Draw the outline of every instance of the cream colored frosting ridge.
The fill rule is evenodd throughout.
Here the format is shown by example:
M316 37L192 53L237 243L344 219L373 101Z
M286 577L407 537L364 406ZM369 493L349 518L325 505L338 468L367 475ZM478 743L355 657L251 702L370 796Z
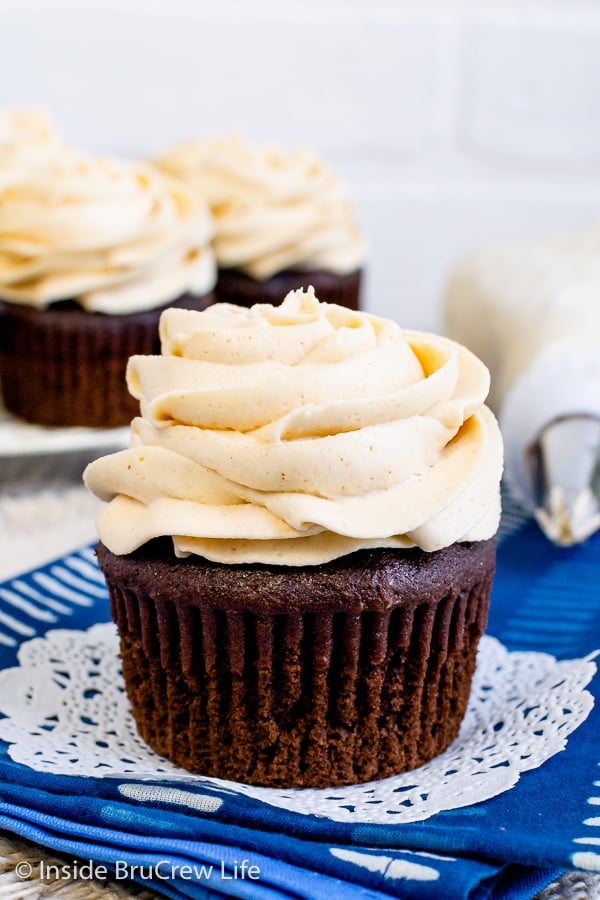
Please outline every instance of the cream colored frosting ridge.
M363 548L419 546L430 552L458 541L488 539L498 527L502 445L495 418L483 404L490 384L487 370L469 351L448 339L404 330L391 321L318 301L311 290L291 292L280 307L260 304L248 309L220 303L202 312L168 309L161 316L162 356L132 356L127 373L129 390L141 403L141 415L132 422L130 448L90 463L83 477L89 489L108 503L98 521L99 537L112 552L125 555L156 536L171 535L177 556L194 554L224 563L318 564Z
M59 300L74 299L86 310L111 314L124 314L159 307L187 292L203 295L211 291L216 279L216 265L210 245L212 223L207 207L184 185L145 163L85 157L66 151L52 167L0 189L0 298L41 309Z
M254 146L237 137L192 141L180 144L156 162L160 167L188 183L208 202L215 220L215 251L219 267L237 269L260 281L286 269L325 270L338 274L347 274L361 268L365 254L364 240L355 222L353 209L338 178L313 152L303 150L287 152L271 147Z
M34 109L9 109L0 114L0 189L26 178L33 172L42 171L54 162L64 148L62 140L54 124L43 111Z

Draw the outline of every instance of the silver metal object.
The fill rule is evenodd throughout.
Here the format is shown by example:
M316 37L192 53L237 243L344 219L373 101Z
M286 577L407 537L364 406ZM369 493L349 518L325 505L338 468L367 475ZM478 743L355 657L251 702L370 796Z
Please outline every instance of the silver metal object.
M600 528L600 418L583 414L573 414L552 420L541 430L536 439L527 449L526 462L531 481L531 487L535 502L535 516L540 526L548 538L557 545L567 547L583 542Z

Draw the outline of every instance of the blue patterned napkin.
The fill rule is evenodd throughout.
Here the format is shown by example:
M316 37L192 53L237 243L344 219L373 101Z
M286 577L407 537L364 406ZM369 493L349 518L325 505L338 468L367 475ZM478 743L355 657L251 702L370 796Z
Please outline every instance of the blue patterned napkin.
M187 777L180 772L79 775L77 741L54 749L53 762L37 770L33 749L27 763L20 761L7 723L16 715L9 685L23 684L23 668L0 677L0 732L9 738L0 742L0 827L68 855L67 873L135 879L170 897L323 898L404 898L408 900L475 898L530 898L567 868L600 870L600 712L598 705L581 715L582 724L565 737L566 748L522 774L515 785L488 799L431 814L418 822L390 814L385 822L348 808L343 816L331 817L295 796L289 805L270 803L229 783ZM510 651L534 651L565 660L591 660L600 643L600 534L574 549L560 550L550 544L535 526L509 505L505 513L488 631ZM107 596L90 547L0 585L0 669L16 669L21 645L59 628L80 633L109 619ZM557 715L570 719L570 701L561 698ZM73 726L94 735L93 716L82 722ZM557 667L556 697L565 695L561 670ZM32 722L32 742L46 740L38 725ZM597 696L600 690L597 675L586 687ZM536 703L520 712L535 719ZM58 676L67 680L78 677L75 669ZM52 721L43 726L52 741ZM504 724L496 715L494 728L501 730ZM95 674L102 678L102 659ZM544 718L531 729L544 728Z

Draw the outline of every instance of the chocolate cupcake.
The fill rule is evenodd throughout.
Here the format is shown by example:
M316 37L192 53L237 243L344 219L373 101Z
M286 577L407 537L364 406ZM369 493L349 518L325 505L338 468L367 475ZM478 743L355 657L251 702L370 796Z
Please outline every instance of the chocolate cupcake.
M260 305L248 310L218 304L201 313L170 309L161 318L162 356L132 358L127 382L143 413L133 421L131 448L92 462L83 476L89 488L108 503L99 519L99 561L109 587L112 613L119 629L126 687L140 734L153 749L193 772L256 784L294 787L350 784L393 775L420 765L445 749L458 733L467 702L479 639L484 630L495 563L494 535L498 524L502 447L496 421L484 404L489 385L487 370L471 353L447 339L402 330L390 321L316 301L314 293L297 291L279 307Z
M353 209L338 178L314 153L306 151L285 152L273 147L251 145L237 137L181 143L157 161L159 167L189 184L209 205L215 221L214 247L219 269L217 287L217 301L250 306L260 301L279 305L291 290L313 286L320 300L356 309L360 308L360 289L365 250L363 239L356 225Z
M193 557L178 561L162 543L149 544L129 556L118 556L99 545L99 560L110 587L112 614L120 631L124 676L139 733L156 752L196 773L237 781L280 786L331 786L374 780L417 767L443 751L457 735L466 708L479 638L485 628L495 555L494 541L458 544L427 554L420 550L367 550L315 567L229 566Z
M125 371L128 358L135 353L150 354L157 350L157 331L161 311L172 305L201 310L212 302L217 270L209 244L213 226L207 209L182 185L147 165L111 160L98 160L66 152L54 165L40 173L32 173L0 191L0 382L5 406L13 415L35 424L58 426L115 427L128 424L138 408L125 388Z
M78 426L108 428L128 425L139 406L126 389L125 374L128 358L136 352L154 353L159 351L158 324L162 311L170 306L201 310L212 302L213 294L196 295L186 294L159 308L126 314L114 315L83 311L75 301L59 301L42 310L0 301L0 367L2 395L6 409L24 421L47 426Z

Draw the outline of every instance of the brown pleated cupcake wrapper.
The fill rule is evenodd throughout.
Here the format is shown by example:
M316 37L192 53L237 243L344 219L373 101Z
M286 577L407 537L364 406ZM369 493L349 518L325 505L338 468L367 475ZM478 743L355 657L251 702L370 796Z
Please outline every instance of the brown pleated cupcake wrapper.
M374 780L415 768L443 751L457 735L466 708L479 640L486 623L491 576L469 590L430 606L355 614L328 612L265 615L217 610L150 600L111 585L112 612L120 632L125 682L140 734L155 751L192 772L243 782L276 786L333 786Z
M98 315L75 309L38 311L2 304L0 314L3 339L0 348L0 376L4 403L9 412L29 422L54 426L115 427L127 425L139 411L139 403L128 393L125 376L127 361L131 355L159 352L158 323L163 308L122 316ZM191 298L187 303L182 301L173 304L195 307ZM197 308L205 308L212 296L204 303L204 298Z

